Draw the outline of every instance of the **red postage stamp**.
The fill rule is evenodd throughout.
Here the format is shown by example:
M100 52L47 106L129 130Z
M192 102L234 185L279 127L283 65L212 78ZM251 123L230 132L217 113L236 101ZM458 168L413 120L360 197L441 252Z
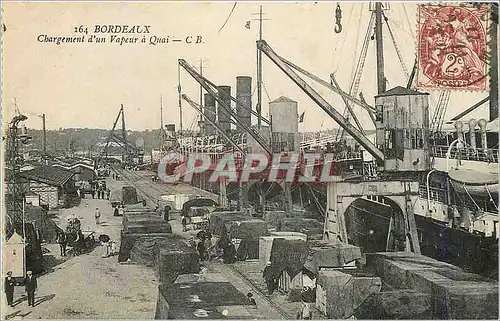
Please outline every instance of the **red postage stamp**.
M489 7L485 5L481 6L470 6L456 4L452 5L419 5L418 18L418 45L417 50L418 68L416 84L418 88L435 89L452 89L478 91L487 91L489 86L488 79L488 69L489 65L488 54L488 43Z

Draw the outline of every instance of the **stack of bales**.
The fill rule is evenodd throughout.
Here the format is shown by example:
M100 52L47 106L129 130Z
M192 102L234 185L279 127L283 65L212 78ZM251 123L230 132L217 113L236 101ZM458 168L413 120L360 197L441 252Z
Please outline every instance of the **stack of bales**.
M131 259L130 254L135 244L139 238L143 237L158 238L171 236L172 230L170 224L150 209L146 208L142 209L138 208L133 209L128 207L127 210L124 214L122 222L121 240L120 249L118 260L120 263Z
M124 215L122 223L121 240L120 251L118 261L123 262L129 260L151 267L156 267L160 281L163 283L173 283L178 275L189 273L195 273L199 271L199 262L196 250L188 245L181 237L173 234L170 224L152 210L144 208L141 213L140 208L128 208Z
M235 239L240 241L237 251L237 256L239 260L252 259L257 259L259 256L259 237L268 234L267 224L264 220L256 219L250 216L240 214L236 212L219 212L210 214L210 220L209 229L212 234L222 239L230 240Z
M138 203L138 201L137 192L135 188L131 186L123 186L122 189L122 204L126 205L130 204L134 204Z

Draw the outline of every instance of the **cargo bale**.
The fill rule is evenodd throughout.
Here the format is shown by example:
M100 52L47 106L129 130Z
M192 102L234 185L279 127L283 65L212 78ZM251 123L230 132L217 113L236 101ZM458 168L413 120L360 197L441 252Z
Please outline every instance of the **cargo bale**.
M201 283L181 284L163 284L159 286L159 297L157 305L155 319L188 319L193 320L202 318L203 319L264 319L255 305L251 304L244 294L240 292L229 282L199 282Z
M226 227L226 223L233 221L243 221L252 217L249 215L244 215L239 212L216 212L209 215L209 231L214 235L220 236L221 235L228 232Z
M122 189L122 203L125 205L138 203L137 192L135 188L131 186L123 186Z
M310 250L309 255L304 265L304 267L314 274L317 274L320 268L323 267L328 268L343 267L350 262L361 259L361 250L359 247L345 243L332 243L329 241L314 241L310 243Z
M382 285L380 277L357 277L335 270L320 270L317 279L316 305L318 309L330 319L345 319L354 315L355 311L371 294L380 292Z
M163 237L167 238L172 237L172 233L154 233L150 234L138 233L128 233L124 231L121 231L121 239L118 260L118 262L123 262L127 261L130 257L130 253L134 245L138 238L150 236L150 237L159 238Z
M397 290L393 291L379 292L371 295L357 308L354 314L357 319L366 319L387 320L404 319L427 320L432 319L431 302L431 296L427 293L423 293L412 290Z
M277 238L273 240L270 258L272 273L277 279L285 270L291 279L295 278L295 276L301 272L308 255L308 243L298 239L291 239Z
M157 257L158 259L158 252L162 249L183 249L188 248L188 246L181 237L176 235L171 234L167 237L163 236L157 237L153 235L143 236L138 238L134 244L131 250L130 257L132 261L148 266L157 266L158 264Z
M198 255L194 248L188 247L187 248L181 247L176 248L160 249L158 252L157 263L158 261L158 269L157 269L159 277L161 283L173 283L179 275L195 273L199 272L200 266Z

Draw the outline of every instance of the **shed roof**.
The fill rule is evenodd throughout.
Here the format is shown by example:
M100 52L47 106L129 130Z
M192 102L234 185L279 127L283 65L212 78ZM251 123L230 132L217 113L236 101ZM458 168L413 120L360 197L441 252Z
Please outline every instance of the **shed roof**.
M395 96L415 95L428 95L428 93L424 93L413 90L401 86L397 86L376 96L375 97Z
M271 103L289 102L297 103L297 102L285 96L282 96L270 102Z
M48 184L54 186L61 186L73 177L76 173L60 168L46 165L42 165L31 170L21 173L21 176L26 178Z

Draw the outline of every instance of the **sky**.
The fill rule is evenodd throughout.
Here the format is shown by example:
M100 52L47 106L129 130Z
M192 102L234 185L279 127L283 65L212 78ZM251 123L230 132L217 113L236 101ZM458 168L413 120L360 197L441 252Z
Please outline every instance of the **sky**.
M11 119L14 114L14 99L20 111L28 117L27 127L41 129L41 119L36 116L45 113L47 129L70 128L111 128L121 105L125 108L126 127L131 130L155 129L160 127L160 95L163 102L163 122L179 125L178 86L178 59L183 58L192 65L198 66L201 58L204 65L203 74L216 84L231 86L234 94L237 76L244 75L253 77L253 89L256 84L256 43L258 31L257 13L261 4L265 16L263 37L278 54L325 80L334 72L341 87L347 92L352 80L353 70L357 63L370 15L368 3L341 3L343 31L338 34L334 32L336 2L238 2L230 15L235 2L154 2L150 3L84 2L63 3L15 2L3 2L3 20L7 29L3 34L3 78L2 99L5 119ZM339 127L284 74L269 59L263 56L263 116L268 115L268 102L284 95L298 102L299 113L305 112L304 122L299 127L299 131L313 131ZM40 35L55 36L77 36L74 27L85 26L91 35L97 25L150 25L150 34L146 35L147 43L123 44L109 43L109 33L106 43L64 43L59 45L36 41ZM411 71L415 57L417 22L417 3L391 3L391 10L386 12L407 69ZM384 25L385 70L389 88L407 84L389 33ZM369 104L373 104L376 92L375 41L370 41L360 88ZM487 93L460 92L452 93L445 118L451 118L483 98ZM203 44L172 43L152 45L148 44L150 36L184 39L188 36L202 36ZM194 100L199 101L199 86L185 71L181 70L182 92ZM340 97L320 85L308 82L340 112L344 111L344 103ZM182 107L184 129L194 128L196 112L185 101ZM373 128L367 115L360 107L354 108L366 130ZM476 118L488 118L487 104L470 115ZM432 93L431 107L438 93ZM246 21L251 21L250 29L245 28ZM256 93L252 101L254 108L257 100ZM228 22L221 28L230 14Z

